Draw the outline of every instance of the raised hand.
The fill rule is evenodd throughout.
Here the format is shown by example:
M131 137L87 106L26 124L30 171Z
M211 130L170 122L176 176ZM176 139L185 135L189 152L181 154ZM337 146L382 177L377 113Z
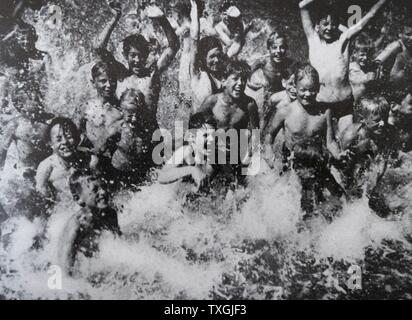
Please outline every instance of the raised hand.
M116 0L109 0L108 3L109 6L112 12L117 16L121 16L122 12L122 10L121 3Z
M149 18L154 19L162 18L164 15L163 11L157 6L155 5L151 5L146 8L146 13Z

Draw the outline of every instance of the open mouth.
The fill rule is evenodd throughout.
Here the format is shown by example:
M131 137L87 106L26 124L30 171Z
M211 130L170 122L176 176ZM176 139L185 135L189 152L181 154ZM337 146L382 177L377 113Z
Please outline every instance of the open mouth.
M63 146L59 147L59 149L60 153L67 156L67 155L71 155L73 151L72 150L72 149L66 146Z

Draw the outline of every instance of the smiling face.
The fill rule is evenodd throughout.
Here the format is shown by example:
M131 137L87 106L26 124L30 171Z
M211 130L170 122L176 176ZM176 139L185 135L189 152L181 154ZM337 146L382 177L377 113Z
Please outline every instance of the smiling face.
M136 125L137 123L137 115L139 110L138 106L138 102L134 100L129 99L127 100L122 102L121 105L122 112L123 114L123 118L124 122L132 125Z
M328 43L331 43L337 40L338 40L338 23L337 19L336 19L330 15L328 15L325 17L320 19L319 23L316 27L316 29L321 39L322 39Z
M221 48L214 48L207 52L205 63L206 61L206 67L207 71L213 74L217 74L221 72L223 63L222 59L223 55Z
M106 100L108 100L112 99L115 95L115 94L117 87L117 83L116 79L113 78L115 77L110 77L108 73L106 72L101 72L93 81L93 83L99 95L100 96Z
M225 82L225 86L226 92L231 98L236 100L240 98L244 92L245 91L247 79L243 78L242 75L238 74L232 74L227 77L227 78Z
M371 60L372 60L372 51L370 48L364 47L366 48L359 48L354 55L355 60L361 68L366 68Z
M316 102L316 98L319 91L319 83L317 82L313 79L307 76L306 76L297 82L296 86L296 90L297 98L301 105L305 107L311 106L315 104Z
M86 177L82 182L82 188L81 192L79 196L79 201L89 208L106 209L108 206L108 195L103 187L101 182L97 178L91 177Z
M269 51L272 61L276 63L281 63L285 60L287 51L287 44L285 39L283 38L276 38L271 46L269 47Z
M147 57L147 55L143 52L137 48L133 47L130 47L130 48L126 55L126 59L128 63L130 71L131 71L135 74L139 74L145 68Z
M68 159L74 155L76 146L75 141L73 134L69 128L65 127L60 124L57 124L51 128L50 133L50 142L53 152L63 159Z

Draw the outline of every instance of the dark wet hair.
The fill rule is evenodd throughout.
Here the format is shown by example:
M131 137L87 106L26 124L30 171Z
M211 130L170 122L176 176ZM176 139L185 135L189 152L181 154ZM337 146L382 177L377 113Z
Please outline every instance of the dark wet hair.
M327 159L323 153L319 146L313 145L313 142L308 143L298 144L293 147L293 166L295 169L304 168L312 168L319 169L327 164Z
M296 84L303 79L307 77L311 79L317 83L319 86L320 82L319 78L319 74L317 71L312 65L308 63L305 63L300 65L300 67L296 70L295 75L295 84Z
M247 62L243 60L232 59L227 62L224 73L225 78L227 78L231 75L238 75L243 79L247 79L250 77L251 73L251 68Z
M206 70L206 62L207 54L212 50L217 48L223 51L222 45L220 41L217 37L210 36L206 36L199 40L198 46L199 58L199 65L201 69Z
M142 52L143 56L146 57L149 55L149 51L150 51L148 42L142 35L138 34L134 34L127 37L123 40L123 52L126 56L129 53L131 48L135 48L141 52Z
M341 21L341 17L338 11L342 8L341 7L335 4L336 5L321 3L316 3L313 10L314 14L314 20L316 24L319 24L322 20L326 18L330 15L333 22L338 25Z
M107 61L99 61L92 67L91 74L93 80L94 80L98 77L103 74L107 74L108 75L110 79L116 79L117 75L115 69L114 70L114 65Z
M207 124L213 126L211 127L217 128L217 123L212 114L208 112L200 112L202 113L197 113L191 116L189 120L189 129L199 129L203 127L203 125Z
M276 32L272 32L268 37L266 44L267 45L267 49L270 49L274 44L276 40L280 38L285 40L287 46L287 37L285 33L278 31L274 31Z
M63 117L55 117L48 126L45 133L47 141L50 142L50 135L51 131L54 126L59 125L65 130L69 130L75 142L76 147L80 142L80 133L77 127L71 119Z

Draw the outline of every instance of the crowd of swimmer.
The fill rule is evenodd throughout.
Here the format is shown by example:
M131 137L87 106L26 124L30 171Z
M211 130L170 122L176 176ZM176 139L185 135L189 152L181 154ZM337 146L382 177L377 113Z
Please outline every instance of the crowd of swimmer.
M333 7L321 0L303 1L299 4L303 27L309 46L308 63L295 63L288 55L288 37L281 30L272 30L267 37L267 55L247 62L239 58L249 33L253 33L253 21L246 25L236 4L225 0L220 7L221 21L207 15L201 0L180 1L168 18L156 4L143 4L136 13L125 16L133 32L122 41L127 66L117 61L107 48L111 35L122 16L122 5L114 0L108 4L114 16L96 39L93 52L95 60L90 76L98 97L83 106L80 122L44 112L40 87L41 69L33 71L26 67L30 61L48 59L47 53L35 49L37 37L35 28L21 20L22 12L29 7L34 10L39 9L44 1L11 1L10 12L2 12L0 45L2 106L1 117L0 166L4 167L9 147L14 141L18 155L18 166L26 181L35 191L30 202L29 220L40 215L47 226L48 210L59 202L68 200L78 202L79 210L71 219L78 232L72 237L69 264L73 265L78 253L90 258L97 249L97 240L102 231L107 230L121 236L116 210L110 207L110 196L121 190L136 190L147 179L149 170L154 167L152 152L155 145L151 137L159 127L156 116L162 83L161 76L174 60L178 51L182 50L179 71L179 92L190 105L189 140L159 169L158 180L161 184L182 183L192 184L201 193L220 174L230 175L235 183L247 185L241 169L250 164L239 160L237 165L217 165L206 162L215 139L210 132L220 129L261 129L262 148L252 152L261 152L264 161L270 169L281 159L279 174L295 171L302 185L301 207L303 221L310 218L328 194L343 201L362 197L365 191L365 181L375 180L367 191L371 208L383 218L390 213L376 187L388 167L399 165L399 154L411 151L412 110L411 67L412 23L405 23L397 40L384 46L382 39L372 39L364 30L388 0L379 0L357 24L349 28L343 26ZM164 32L165 42L146 31L149 23ZM281 157L276 151L275 141L282 129L284 137ZM10 217L3 205L0 209L0 224ZM39 247L46 239L39 235L35 247ZM17 85L10 85L12 77Z

